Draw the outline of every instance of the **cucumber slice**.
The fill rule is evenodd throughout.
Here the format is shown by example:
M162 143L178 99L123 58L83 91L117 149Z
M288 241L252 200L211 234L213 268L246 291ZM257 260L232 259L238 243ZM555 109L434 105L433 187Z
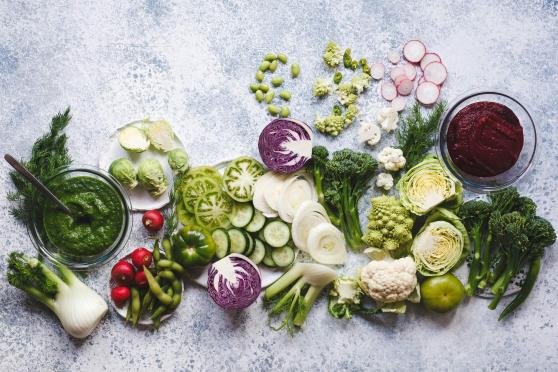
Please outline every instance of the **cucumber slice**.
M277 266L275 262L273 260L271 254L272 248L271 248L268 246L266 246L265 249L265 253L263 258L261 262L266 266L271 267L275 267Z
M265 230L261 229L260 229L257 234L257 238L261 240L262 242L266 243L263 231Z
M183 202L187 211L191 213L195 213L195 207L198 200L205 195L211 192L217 191L221 190L219 184L213 179L209 177L198 177L185 184L182 189L182 196Z
M230 253L237 253L242 254L246 251L248 244L247 238L247 234L241 230L236 228L232 228L227 231L230 241Z
M251 203L233 203L232 213L230 217L229 216L230 221L233 226L241 228L247 226L253 218L254 214L254 209Z
M253 233L257 232L261 230L265 224L266 220L265 216L259 211L255 210L254 214L251 221L250 222L245 228L246 231Z
M269 223L264 227L263 231L263 235L266 243L272 247L277 248L282 247L286 245L290 239L290 231L289 227L286 223L276 220Z
M229 252L230 240L226 230L220 228L212 231L212 237L216 245L216 257L219 259L223 258L228 255Z
M271 250L271 257L275 264L279 267L286 267L290 265L294 260L295 256L294 251L290 246L284 246L279 248L275 248Z
M223 183L225 191L235 200L241 202L247 202L252 200L253 196L253 187L259 177L263 175L264 171L264 166L255 159L251 157L239 157L231 162L224 171L223 178Z
M247 238L247 242L248 242L247 248L243 254L246 256L247 256L251 255L255 248L255 242L253 237L248 233L244 231L245 234Z
M266 252L266 249L264 243L260 240L256 238L255 240L254 238L255 244L255 245L254 249L252 253L249 257L249 259L257 265L262 262Z
M208 229L209 230L213 230L220 227L227 227L230 223L228 217L231 213L232 209L232 203L229 197L224 193L220 191L214 191L203 196L197 201L194 209L194 213L196 220L199 225Z

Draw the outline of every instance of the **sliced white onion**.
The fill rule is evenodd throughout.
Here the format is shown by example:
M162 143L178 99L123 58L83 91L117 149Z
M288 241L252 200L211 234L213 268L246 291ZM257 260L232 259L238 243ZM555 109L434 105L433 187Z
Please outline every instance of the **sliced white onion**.
M313 259L318 263L336 265L345 264L347 254L344 236L337 228L330 223L321 223L310 230L308 238L308 252Z
M304 201L293 217L291 232L293 241L297 248L301 249L303 251L308 252L307 245L308 237L311 229L321 223L329 223L330 220L325 209L319 202L313 201Z

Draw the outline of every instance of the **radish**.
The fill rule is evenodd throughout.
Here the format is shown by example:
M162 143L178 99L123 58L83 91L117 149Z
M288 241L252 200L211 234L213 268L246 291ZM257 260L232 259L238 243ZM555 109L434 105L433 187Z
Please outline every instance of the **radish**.
M418 101L425 105L430 105L436 102L440 94L440 87L432 82L426 81L417 86L415 94Z
M403 67L405 74L409 79L409 80L413 80L415 79L417 74L416 69L413 65L409 64L404 64Z
M419 63L426 53L426 47L421 41L417 40L410 40L404 45L403 50L403 55L407 61L414 63Z
M116 263L113 267L111 271L111 278L118 283L125 286L132 284L135 274L135 270L133 266L128 261L121 260Z
M431 82L437 85L441 85L445 81L447 77L447 70L445 66L440 62L432 62L425 66L424 73L424 77L426 81Z
M397 92L396 87L393 83L389 82L383 82L381 88L381 93L383 98L389 101L391 101L397 97Z
M407 78L405 78L396 86L397 88L397 92L401 95L405 96L409 95L412 91L413 87L413 82Z
M125 303L130 297L131 293L129 288L124 286L118 286L111 289L111 297L114 302L118 305L121 305Z
M142 222L144 226L148 231L153 232L157 232L162 228L164 223L164 219L162 215L158 210L154 209L155 210L150 210L144 213L142 218Z
M400 60L400 55L399 51L395 50L392 50L388 52L388 60L393 64L397 64Z
M394 83L396 86L400 84L403 80L408 80L409 78L404 74L397 76L395 80L394 79Z
M139 247L134 250L130 255L133 264L136 268L141 269L143 266L148 267L151 265L152 261L152 253L148 249L143 247Z
M381 63L376 63L371 66L371 77L376 80L379 80L383 78L385 72L385 68L383 64Z
M406 105L406 99L402 97L399 96L397 97L391 101L391 108L392 108L397 111L403 111Z
M421 76L421 77L418 82L419 85L424 82L425 82L424 76Z
M429 63L434 62L441 62L441 59L438 54L428 52L430 53L426 53L420 62L420 68L423 70Z
M390 75L391 79L395 81L398 76L402 75L406 75L404 68L400 66L396 66L391 70Z

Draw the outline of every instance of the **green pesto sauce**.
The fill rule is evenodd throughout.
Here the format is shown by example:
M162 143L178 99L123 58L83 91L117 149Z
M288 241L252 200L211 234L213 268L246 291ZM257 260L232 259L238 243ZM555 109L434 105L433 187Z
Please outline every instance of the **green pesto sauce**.
M43 210L43 221L44 229L49 240L61 253L79 256L95 255L101 253L118 239L122 228L124 211L119 195L110 185L98 179L87 176L80 176L62 180L50 186L53 193L73 212L71 216L64 213L52 202L47 202Z

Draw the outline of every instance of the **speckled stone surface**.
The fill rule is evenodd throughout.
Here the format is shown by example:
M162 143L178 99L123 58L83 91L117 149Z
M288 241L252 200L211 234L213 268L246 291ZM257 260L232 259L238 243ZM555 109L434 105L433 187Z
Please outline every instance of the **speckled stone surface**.
M470 89L488 87L507 90L530 107L542 134L536 167L518 187L538 201L540 212L558 226L557 202L558 164L556 128L558 84L558 21L556 1L360 1L354 2L300 1L271 3L234 1L44 1L0 0L0 151L26 158L33 140L46 130L51 116L71 104L74 119L68 130L71 152L77 163L95 164L102 144L117 126L145 116L171 120L196 164L206 164L241 154L257 155L255 141L269 117L247 90L262 56L269 51L282 51L301 64L301 78L287 83L294 96L291 106L293 116L311 123L316 112L326 113L330 106L312 100L310 92L313 78L326 74L319 57L326 42L332 39L373 61L385 61L386 52L411 38L420 37L429 48L440 53L451 75L442 92L449 100ZM304 331L292 337L269 329L261 301L239 314L225 313L213 304L202 288L190 285L178 311L158 332L127 328L113 309L86 341L70 340L53 314L8 285L4 277L6 253L15 248L34 253L25 228L14 223L7 213L8 201L0 197L0 219L3 231L0 252L0 370L44 371L173 370L182 371L353 370L558 370L558 329L556 322L558 299L558 255L549 251L538 284L523 308L504 323L496 322L497 313L487 310L487 300L470 299L451 315L433 315L415 305L406 316L383 315L371 320L336 321L327 314L325 299L321 299L310 314ZM334 141L318 135L318 141L334 148L357 147L356 125ZM84 281L105 296L110 265L91 273ZM374 88L360 100L364 117L383 104ZM146 243L138 216L128 248ZM7 164L0 165L0 189L3 193L11 188ZM363 218L367 208L364 200L361 206ZM394 140L387 135L384 144Z

